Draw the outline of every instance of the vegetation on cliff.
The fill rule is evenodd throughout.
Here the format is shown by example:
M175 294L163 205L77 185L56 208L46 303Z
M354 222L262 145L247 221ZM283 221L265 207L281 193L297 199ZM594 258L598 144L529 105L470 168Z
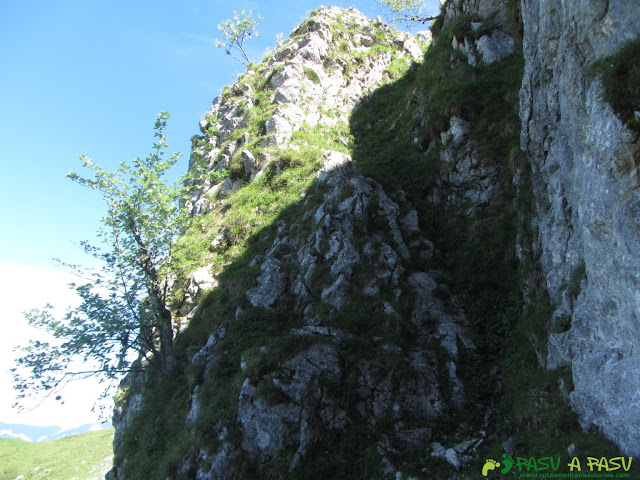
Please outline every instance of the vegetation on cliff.
M116 472L124 478L187 478L224 471L228 478L383 478L399 471L420 478L467 478L451 468L456 464L430 444L433 439L461 449L459 461L477 473L486 458L517 450L534 457L573 449L605 455L613 451L605 441L582 432L565 399L571 388L570 371L547 372L543 367L554 308L547 296L533 244L533 202L531 169L520 147L519 93L524 63L517 21L509 26L462 11L445 21L444 12L436 24L438 35L418 63L406 54L412 39L389 39L389 28L379 24L351 24L344 13L328 26L316 14L300 26L288 41L226 90L201 124L203 135L193 138L192 166L201 173L190 186L196 191L189 203L194 219L172 252L186 268L175 276L173 309L182 322L175 346L176 368L169 377L149 373L143 385L122 392L118 408L134 412L116 443ZM420 383L421 393L438 415L417 415L402 403L410 381L435 371L430 380L436 394ZM465 311L472 342L461 332L446 349L430 328L444 317L466 326L460 311ZM352 158L363 178L350 171L339 188L319 180L329 158L341 158L337 172ZM369 205L389 198L379 212L338 226L353 205ZM204 264L210 273L209 289L198 289L191 272ZM490 63L479 51L489 42L506 46ZM292 392L292 377L305 377L321 398L309 394L307 387ZM414 319L419 302L430 303L422 325ZM434 280L430 294L422 296L415 284ZM267 426L254 438L247 435L251 422ZM306 363L327 375L318 380L300 364ZM358 85L358 107L344 111L354 95L353 85ZM281 427L286 416L297 417L286 434ZM517 18L517 2L510 2L507 18ZM304 406L309 402L320 407L306 418ZM362 79L381 74L374 89ZM300 66L290 60L294 52L305 60ZM436 245L426 255L426 235ZM412 246L401 260L403 241ZM320 30L318 44L306 40ZM422 342L427 331L433 334L428 345ZM225 179L209 172L229 172ZM370 412L363 399L372 399ZM414 361L423 353L429 360Z

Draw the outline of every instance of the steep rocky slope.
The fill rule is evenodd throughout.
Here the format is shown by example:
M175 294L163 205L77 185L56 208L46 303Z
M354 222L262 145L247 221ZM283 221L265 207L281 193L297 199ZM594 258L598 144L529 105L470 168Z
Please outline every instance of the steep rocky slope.
M169 378L139 374L125 379L116 406L115 466L109 478L442 478L480 478L485 458L508 455L535 456L617 452L603 438L582 432L594 425L628 455L639 451L633 420L638 388L633 343L637 337L634 220L637 135L623 124L602 98L602 84L591 66L640 32L636 16L620 7L608 7L595 17L578 8L557 15L551 2L446 1L431 31L414 36L365 18L356 9L323 8L313 13L285 42L219 96L201 124L202 136L194 137L190 168L200 173L189 205L197 224L184 234L176 254L188 268L172 282L181 323L176 326L177 372Z
M376 180L360 175L350 155L349 113L367 94L406 71L423 56L415 37L369 20L356 11L330 8L319 11L293 33L291 40L217 99L201 126L205 136L195 139L191 167L203 171L191 205L194 214L202 217L210 264L196 273L189 282L180 310L185 316L183 337L206 334L204 346L190 355L181 401L173 400L187 438L179 454L151 471L191 478L230 478L281 475L290 472L336 475L395 475L400 463L427 450L435 434L430 424L465 409L464 386L456 371L461 351L471 355L476 348L466 332L467 321L455 298L438 279L436 247L420 232L418 215L399 190L391 198ZM129 396L117 417L121 422L115 451L126 451L133 446L125 427L135 428L139 409L149 408L145 393ZM126 455L113 473L117 479L149 474L149 460L132 466ZM469 459L461 455L479 438L446 453L457 466ZM215 291L196 308L201 289L213 287ZM289 199L280 205L273 197L281 194ZM330 447L335 457L321 458Z

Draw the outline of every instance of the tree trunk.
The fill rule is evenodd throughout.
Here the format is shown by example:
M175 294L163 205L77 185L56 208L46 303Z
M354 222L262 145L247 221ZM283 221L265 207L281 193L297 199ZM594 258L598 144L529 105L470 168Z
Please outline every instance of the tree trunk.
M159 330L161 347L160 350L162 368L165 373L172 371L176 364L173 347L173 329L171 312L165 308L165 310L159 314L160 320Z
M140 251L139 264L143 270L146 278L146 285L150 303L155 310L158 321L158 330L160 342L160 357L161 370L166 373L170 372L176 365L173 347L173 334L172 315L165 302L156 268L151 255L137 228L135 220L131 217L129 220L129 226Z

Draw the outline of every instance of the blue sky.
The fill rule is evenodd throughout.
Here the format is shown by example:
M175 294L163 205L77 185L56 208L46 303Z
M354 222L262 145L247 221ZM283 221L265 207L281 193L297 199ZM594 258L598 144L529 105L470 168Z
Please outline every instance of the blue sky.
M0 276L6 277L1 300L23 309L41 306L48 290L54 298L45 300L55 304L67 304L73 300L44 284L64 277L51 273L53 257L72 263L84 263L86 259L74 242L93 238L105 209L98 195L64 178L70 170L83 174L78 157L84 153L102 166L113 170L119 162L146 155L152 147L154 118L162 110L172 114L166 131L170 146L184 155L179 174L187 167L191 136L199 133L198 123L224 85L233 83L245 67L213 45L219 35L217 24L243 8L265 16L258 28L260 36L246 43L250 58L259 61L281 31L286 36L321 2L306 0L291 2L274 1L168 0L71 0L16 2L0 0L0 229ZM375 0L326 3L344 7L355 6L371 18L381 13ZM3 315L3 323L16 326L20 319ZM8 368L6 357L0 357L2 371ZM0 405L0 422L5 409Z

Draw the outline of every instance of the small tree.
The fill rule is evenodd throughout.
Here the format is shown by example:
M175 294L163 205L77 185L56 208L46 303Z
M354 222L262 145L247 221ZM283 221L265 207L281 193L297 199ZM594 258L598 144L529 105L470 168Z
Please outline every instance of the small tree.
M412 24L423 23L434 20L437 16L433 16L425 15L425 9L424 0L379 0L377 1L393 12L400 15L392 20L395 22L407 22Z
M244 42L251 37L257 37L259 34L256 28L258 20L254 19L251 11L247 14L245 10L242 10L239 16L235 10L233 19L226 19L218 25L218 29L223 33L224 40L215 39L215 45L225 50L226 54L231 56L245 65L248 66L251 62L243 46ZM242 58L239 58L231 52L240 52ZM256 17L260 20L264 18L258 13Z
M68 310L62 319L55 319L50 305L25 313L30 325L44 329L54 337L54 342L31 341L29 345L21 349L23 354L13 370L16 388L21 399L34 391L55 391L58 386L78 377L100 376L102 380L112 380L131 370L131 353L137 353L138 358L146 358L148 366L158 371L168 373L175 367L172 314L169 308L169 279L175 266L172 257L172 250L178 235L188 227L191 218L182 206L188 194L184 177L171 184L163 178L181 155L175 152L168 158L163 157L168 146L163 132L170 114L163 112L156 119L153 152L145 159L136 158L131 165L121 163L115 173L107 172L85 156L80 157L84 165L92 171L93 178L82 177L75 173L67 174L70 179L101 194L107 205L107 211L98 234L104 245L102 249L81 241L86 253L101 262L101 269L89 269L68 265L82 280L72 285L82 301L77 308ZM80 358L92 366L87 369L73 369Z

